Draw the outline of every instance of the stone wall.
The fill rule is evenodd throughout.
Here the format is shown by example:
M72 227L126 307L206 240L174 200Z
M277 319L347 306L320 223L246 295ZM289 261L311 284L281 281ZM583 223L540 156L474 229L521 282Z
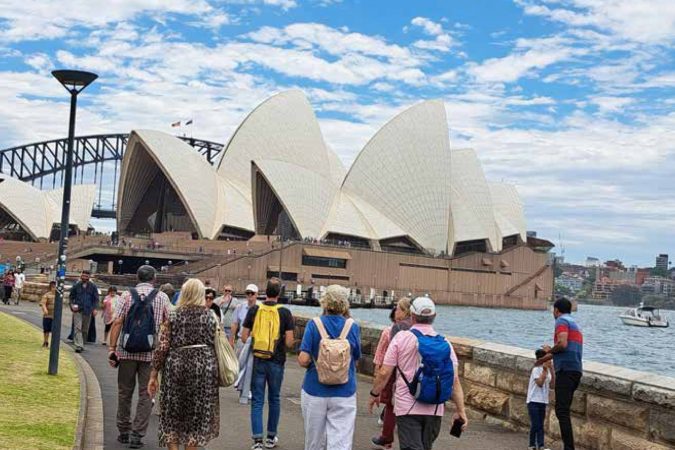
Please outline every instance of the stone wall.
M572 406L575 440L581 446L588 449L643 450L662 450L675 448L675 379L594 362L585 362L584 376ZM526 398L529 376L534 360L533 351L504 345L463 338L451 337L451 341L460 361L459 372L465 394L465 401L471 417L502 425L510 429L525 432L530 428L526 404ZM371 324L361 324L362 346L363 356L359 363L359 371L369 375L373 375L373 359L381 331L384 327ZM560 440L558 424L553 411L554 400L552 391L545 427L549 439ZM296 317L296 338L301 339L308 317Z

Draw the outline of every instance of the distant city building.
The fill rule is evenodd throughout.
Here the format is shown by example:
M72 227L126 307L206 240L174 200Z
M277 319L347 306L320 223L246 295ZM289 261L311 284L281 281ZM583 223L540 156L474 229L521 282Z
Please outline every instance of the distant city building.
M583 288L584 279L580 276L573 274L569 274L564 273L560 277L556 278L556 283L561 286L565 287L575 293L579 292Z
M668 271L669 261L669 255L667 254L659 254L656 258L655 267L658 270Z
M655 277L647 277L641 287L641 292L646 294L665 295L669 297L675 296L675 281L668 278L655 276Z
M598 258L592 257L587 257L586 259L585 266L588 267L597 267L601 265L600 261Z
M631 284L637 284L637 270L630 270L626 271L609 271L609 279L614 282L626 283Z
M616 260L609 260L605 262L604 266L610 270L615 270L624 271L625 267L622 261L618 259L614 259Z
M605 277L595 282L593 288L591 296L595 299L600 300L607 300L610 296L616 286L620 285L620 283L616 283Z

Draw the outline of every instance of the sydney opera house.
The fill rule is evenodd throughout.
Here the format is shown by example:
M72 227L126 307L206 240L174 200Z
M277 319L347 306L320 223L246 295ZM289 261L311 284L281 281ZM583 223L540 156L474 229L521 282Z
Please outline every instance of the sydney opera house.
M370 292L426 291L443 302L501 306L512 301L528 308L552 294L546 241L527 239L523 205L514 186L487 180L475 151L468 149L451 149L445 108L441 101L425 101L406 110L384 125L367 143L347 169L325 141L311 105L301 91L291 90L272 96L253 110L233 133L218 162L212 165L181 139L159 131L133 130L124 154L117 197L117 229L120 235L183 234L192 240L260 242L273 235L294 243L285 252L283 274L290 287L338 282ZM14 179L0 183L0 205L5 217L13 211L23 211L16 219L34 238L45 236L59 207L56 193L23 192ZM204 269L201 277L259 282L279 268L280 255L274 251L225 260ZM21 196L40 198L46 206L28 214L21 207ZM90 189L79 185L73 210L85 212ZM75 224L85 227L84 213L74 215ZM341 244L335 247L315 244L319 241Z
M0 230L3 230L3 237L36 240L51 238L55 223L60 225L62 205L63 189L44 191L38 189L26 183L0 173ZM96 194L96 185L78 185L73 187L71 195L70 227L78 230L87 231Z

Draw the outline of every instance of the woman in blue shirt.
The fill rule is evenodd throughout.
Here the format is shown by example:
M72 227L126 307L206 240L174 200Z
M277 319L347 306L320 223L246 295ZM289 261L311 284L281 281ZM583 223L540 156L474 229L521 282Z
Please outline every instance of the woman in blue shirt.
M302 388L301 401L305 432L305 450L323 448L330 450L351 450L357 409L356 394L356 363L361 355L360 330L357 324L353 323L346 336L351 348L351 359L346 383L330 385L321 383L315 364L318 357L321 335L314 321L309 321L306 326L300 349L298 361L301 366L307 368ZM349 316L348 289L338 285L330 285L326 290L320 301L323 311L320 320L331 340L339 337Z

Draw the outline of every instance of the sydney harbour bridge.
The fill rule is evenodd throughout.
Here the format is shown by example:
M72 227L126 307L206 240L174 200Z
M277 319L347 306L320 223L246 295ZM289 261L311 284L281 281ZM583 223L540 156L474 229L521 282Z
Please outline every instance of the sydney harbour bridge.
M95 184L97 188L96 200L92 210L92 217L113 219L116 215L116 198L122 159L127 145L129 134L102 134L75 137L74 144L73 171L73 184ZM0 172L29 183L40 189L55 189L63 186L67 144L67 137L7 148L0 151ZM214 164L219 160L224 149L224 144L190 137L177 136L188 143L210 163Z

